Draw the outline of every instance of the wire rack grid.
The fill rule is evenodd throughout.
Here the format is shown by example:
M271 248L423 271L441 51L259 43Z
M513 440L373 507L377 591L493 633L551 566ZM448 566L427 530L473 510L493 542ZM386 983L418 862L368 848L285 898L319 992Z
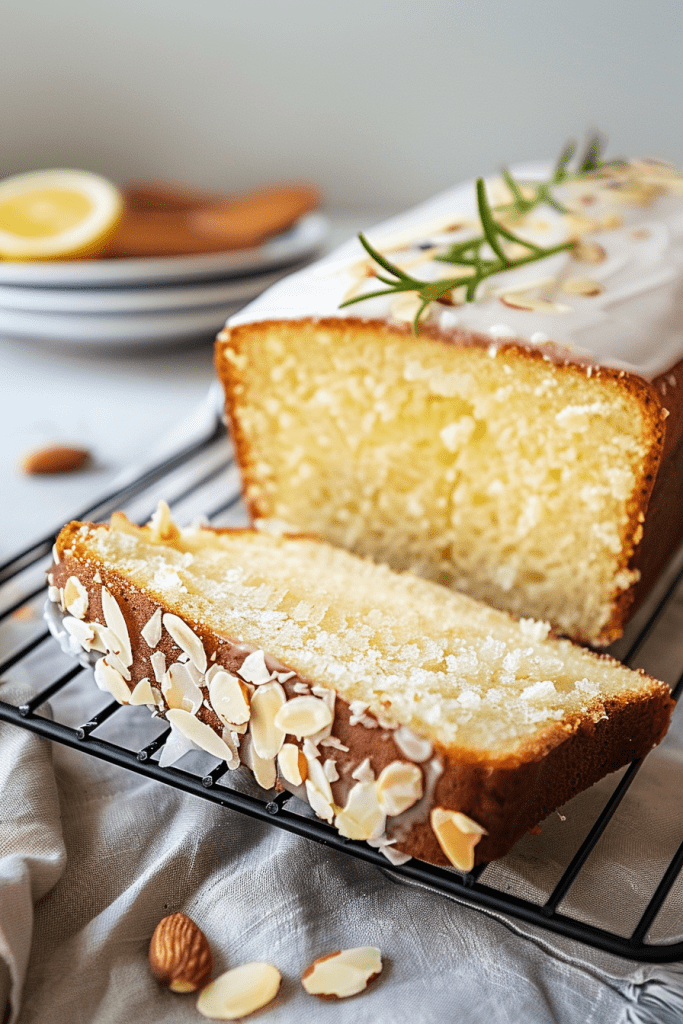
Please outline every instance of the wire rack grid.
M0 719L198 797L264 821L387 870L394 881L417 884L466 903L512 917L620 957L649 962L671 962L683 959L683 936L673 927L654 935L658 916L682 888L683 842L668 857L626 933L606 927L589 912L582 914L572 909L570 896L575 887L584 891L583 907L595 905L593 867L597 849L617 820L619 809L638 775L642 762L634 762L599 792L605 798L569 848L551 885L536 886L526 870L534 861L533 853L506 870L507 858L492 865L482 865L467 874L413 860L392 868L381 853L367 844L345 839L287 793L267 793L252 785L246 793L230 783L245 770L230 772L224 762L189 769L182 761L163 768L157 761L171 731L161 720L149 718L150 739L136 750L106 738L106 724L114 715L131 713L113 701L74 727L44 713L44 704L77 683L90 669L80 664L63 664L41 679L40 665L51 660L37 656L53 643L38 614L46 597L45 577L54 538L50 535L0 566L0 643L5 650L0 663L0 682L12 679L18 672L33 683L33 695L19 706L0 699ZM178 522L189 522L200 517L214 525L237 526L247 522L240 495L239 478L223 425L217 420L204 437L141 474L138 478L73 517L99 521L120 508L134 521L146 522L161 494L168 501ZM662 624L679 590L683 593L683 556L671 569L648 606L636 618L616 654L626 663L638 665L638 656ZM673 689L676 699L683 686L683 654ZM618 901L620 878L607 880ZM524 885L518 884L520 863L524 865Z

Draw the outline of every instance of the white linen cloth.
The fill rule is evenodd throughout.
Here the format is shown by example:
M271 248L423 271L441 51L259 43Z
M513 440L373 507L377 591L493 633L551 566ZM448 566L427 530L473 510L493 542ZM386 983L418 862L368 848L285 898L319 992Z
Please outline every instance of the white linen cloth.
M603 954L586 946L395 880L372 866L65 747L42 740L17 727L0 723L0 1021L6 1003L8 1024L166 1024L201 1020L194 995L176 995L159 987L148 970L147 949L156 923L177 909L191 916L207 935L214 955L214 974L252 960L269 960L283 973L278 999L256 1017L260 1024L434 1022L482 1024L679 1024L683 1019L683 965L642 965ZM683 836L683 715L678 713L666 742L651 754L562 910L628 933L642 911L642 891L649 892ZM505 861L490 866L482 880L530 898L549 892L611 790L614 780L605 780L544 822L541 837L524 837ZM364 944L379 945L386 965L379 979L362 995L343 1002L323 1002L306 995L298 981L304 968L316 957L339 948ZM683 669L681 645L660 640L683 636L683 600L672 601L641 664L671 683ZM87 672L53 700L55 718L74 726L106 702ZM125 708L108 722L107 737L135 748L148 741L146 708ZM683 886L679 882L653 929L653 940L683 934ZM31 691L25 677L0 685L0 698L18 705Z

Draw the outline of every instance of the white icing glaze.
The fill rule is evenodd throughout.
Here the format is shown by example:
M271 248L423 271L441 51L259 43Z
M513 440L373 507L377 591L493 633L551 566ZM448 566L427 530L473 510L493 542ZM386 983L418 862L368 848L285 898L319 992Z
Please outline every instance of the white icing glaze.
M476 302L450 307L432 303L430 321L444 330L461 329L487 335L500 344L510 335L542 348L544 337L591 361L629 371L651 380L683 358L683 193L680 177L668 190L642 205L620 201L618 192L596 188L593 181L570 182L553 190L557 198L593 219L618 216L623 225L583 235L583 240L601 245L608 257L597 265L578 261L564 252L486 280L480 285ZM367 256L355 238L319 262L281 281L229 320L227 327L264 320L328 317L345 318L391 318L391 298L374 298L340 310L339 305L360 282L358 268ZM393 262L420 256L419 249L399 253L397 246L429 241L447 243L475 234L476 201L472 182L442 194L368 231L369 241ZM566 218L548 206L539 206L529 215L530 225L515 227L516 233L547 248L568 238ZM500 290L515 289L551 277L557 284L540 292L569 311L545 312L510 308L501 302ZM591 296L567 294L560 288L564 279L586 275L605 287L603 293ZM427 259L408 271L423 280L446 268L448 276L457 276L458 268ZM548 165L531 165L512 169L517 179L546 180L551 169ZM384 287L375 277L360 286L367 291ZM470 222L460 233L444 233L445 227ZM581 207L581 197L591 193L593 201Z

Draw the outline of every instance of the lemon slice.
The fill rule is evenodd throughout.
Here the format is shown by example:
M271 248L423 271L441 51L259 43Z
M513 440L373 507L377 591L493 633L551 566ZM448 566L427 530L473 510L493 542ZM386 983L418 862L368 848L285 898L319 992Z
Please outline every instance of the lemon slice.
M84 171L54 169L17 175L0 181L0 258L17 261L78 259L96 256L104 251L118 227L123 211L123 200L115 186L100 176Z

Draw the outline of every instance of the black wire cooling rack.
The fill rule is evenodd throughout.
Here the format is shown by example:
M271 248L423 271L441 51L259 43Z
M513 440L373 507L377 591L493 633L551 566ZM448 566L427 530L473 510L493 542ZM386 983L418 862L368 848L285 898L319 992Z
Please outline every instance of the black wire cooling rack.
M413 860L399 867L391 867L379 851L364 843L343 839L334 829L310 815L310 810L286 793L255 795L229 788L231 773L223 762L199 773L174 765L161 768L157 759L171 731L167 727L157 734L159 719L149 719L151 740L135 751L96 734L113 715L131 713L112 701L76 728L40 713L41 707L78 682L90 669L75 663L40 679L39 665L51 659L40 656L54 645L39 616L46 595L45 578L54 537L49 536L0 566L0 641L5 649L0 666L0 683L16 676L31 680L36 692L19 707L0 699L0 719L198 797L264 821L367 862L389 873L393 880L417 884L472 905L509 916L621 957L650 962L671 962L683 959L683 923L675 917L669 933L652 935L658 917L682 884L683 841L662 868L627 934L618 933L596 923L594 916L566 912L567 899L576 885L584 891L583 905L593 906L593 860L596 848L618 817L618 811L642 764L634 761L615 781L603 804L567 856L558 877L540 897L531 898L505 880L505 860L464 874ZM238 476L224 428L218 421L205 437L145 472L133 481L73 518L99 521L120 508L134 521L146 522L161 495L168 501L178 522L189 522L199 516L216 525L244 525L245 515L241 502ZM617 653L624 662L638 666L637 656L662 621L683 582L683 561L680 568L671 570L648 608L638 616ZM602 901L607 888L610 903L618 904L631 882L601 877ZM683 657L674 691L676 698L683 686ZM670 792L666 799L676 802L678 793ZM525 892L534 892L533 879Z

